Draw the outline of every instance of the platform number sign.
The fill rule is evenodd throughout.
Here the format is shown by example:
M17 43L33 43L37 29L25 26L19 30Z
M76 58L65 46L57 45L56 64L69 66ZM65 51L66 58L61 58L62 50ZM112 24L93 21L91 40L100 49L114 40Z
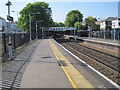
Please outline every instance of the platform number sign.
M7 16L7 20L12 21L13 21L13 17L12 17L8 15Z

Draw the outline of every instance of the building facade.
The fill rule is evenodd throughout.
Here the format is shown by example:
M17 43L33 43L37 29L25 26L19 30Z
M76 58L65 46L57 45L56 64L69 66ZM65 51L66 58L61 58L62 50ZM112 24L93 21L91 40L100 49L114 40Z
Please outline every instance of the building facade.
M100 21L100 30L107 30L120 29L120 18L116 17L108 17L107 19L103 20Z
M116 28L114 29L120 29L120 19L116 20L113 20L112 23L112 29Z
M17 23L18 22L11 22L10 24L11 32L13 33L18 32L22 32L19 28L18 30Z
M101 20L103 21L100 21L100 30L105 30L106 28L105 20Z
M0 32L2 32L6 30L7 28L6 20L4 18L0 17Z

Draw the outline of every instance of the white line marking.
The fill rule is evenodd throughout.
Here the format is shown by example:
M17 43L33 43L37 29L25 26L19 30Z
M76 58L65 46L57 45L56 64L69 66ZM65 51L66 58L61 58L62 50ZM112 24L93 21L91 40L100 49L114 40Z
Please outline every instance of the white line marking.
M65 48L53 39L55 42L56 43L66 51L73 56L80 61L85 64L91 69L102 77L108 81L117 88L120 89L120 86L116 83L112 81L112 80L108 78L104 75L98 71L88 64L75 55L71 52Z

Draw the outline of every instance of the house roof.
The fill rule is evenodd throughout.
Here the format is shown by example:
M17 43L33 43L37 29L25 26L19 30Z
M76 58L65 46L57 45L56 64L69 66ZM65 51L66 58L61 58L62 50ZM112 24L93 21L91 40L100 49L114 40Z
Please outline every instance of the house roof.
M107 17L109 18L105 19L95 22L97 24L99 24L101 22L110 21L114 20L118 20L120 18L116 17Z
M95 24L100 25L101 21L96 21Z
M0 20L6 20L4 18L0 16Z
M109 17L105 20L107 21L118 20L118 17Z

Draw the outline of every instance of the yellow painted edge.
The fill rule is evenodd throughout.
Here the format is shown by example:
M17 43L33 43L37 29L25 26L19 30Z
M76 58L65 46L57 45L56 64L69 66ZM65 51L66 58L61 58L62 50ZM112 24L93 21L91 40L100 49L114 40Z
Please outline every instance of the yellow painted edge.
M60 67L63 69L63 70L69 81L73 88L78 88L74 82L71 77L63 66ZM57 55L56 55L50 42L49 43L55 56L58 61L59 59Z
M70 82L72 86L77 89L79 87L79 88L83 88L86 87L86 88L93 88L93 86L91 84L89 84L89 82L74 67L73 65L70 64L69 63L67 67L61 66L61 68L63 69L64 73L67 72L68 75L68 74L71 80L73 81L74 85L76 85L75 87L72 85L72 83ZM52 40L49 40L49 43L56 58L58 61L61 60L61 59L64 60L65 62L71 63L62 55L62 53L57 49L57 47L52 43ZM71 70L73 71L75 70L76 73L79 77L78 78L75 78L75 75L73 75L73 72L72 73L71 72L69 72ZM82 77L82 81L80 79ZM81 81L79 82L79 80ZM72 74L72 76L71 75ZM66 76L68 76L66 75ZM69 79L69 78L67 77ZM83 84L83 83L85 83ZM84 85L84 84L86 84ZM85 86L83 87L83 86ZM60 63L61 64L61 63ZM64 70L65 70L65 71ZM83 80L84 79L84 80ZM70 80L69 80L70 81ZM82 82L82 83L81 83ZM80 83L81 83L81 84ZM79 84L80 84L80 85Z

